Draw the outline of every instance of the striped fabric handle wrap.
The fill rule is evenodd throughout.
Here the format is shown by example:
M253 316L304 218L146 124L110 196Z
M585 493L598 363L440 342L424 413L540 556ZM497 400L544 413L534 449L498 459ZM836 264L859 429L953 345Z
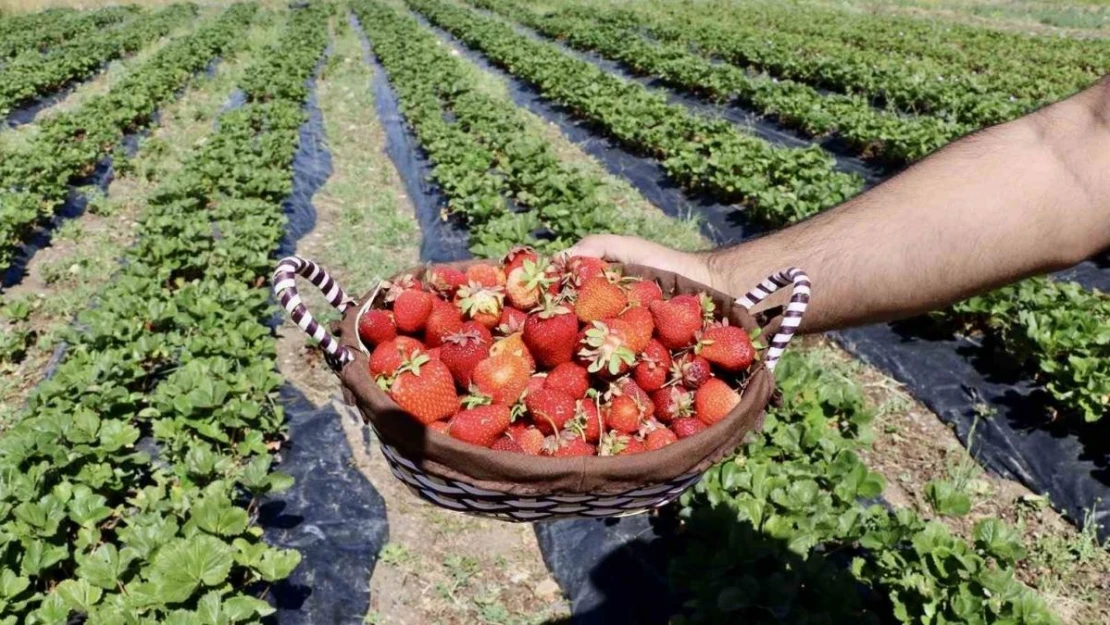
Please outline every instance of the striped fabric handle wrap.
M299 275L307 279L323 293L329 304L342 313L355 302L322 267L312 261L296 256L290 256L280 260L272 277L272 289L275 297L293 320L300 328L320 344L330 364L337 369L354 358L347 347L340 344L322 325L317 322L301 300L296 285L296 276Z
M768 370L773 370L800 324L809 302L811 291L811 283L809 277L798 268L790 267L770 276L742 297L737 299L736 303L748 310L785 286L793 285L792 295L783 315L783 319L779 330L772 339L764 359L764 364Z

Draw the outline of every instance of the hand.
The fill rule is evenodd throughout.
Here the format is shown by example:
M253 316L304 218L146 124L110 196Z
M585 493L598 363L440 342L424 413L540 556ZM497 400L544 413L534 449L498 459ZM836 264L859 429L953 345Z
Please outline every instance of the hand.
M683 252L635 237L606 234L587 236L564 252L569 255L596 257L616 262L637 264L675 273L714 288L720 288L715 282L707 264L707 255Z

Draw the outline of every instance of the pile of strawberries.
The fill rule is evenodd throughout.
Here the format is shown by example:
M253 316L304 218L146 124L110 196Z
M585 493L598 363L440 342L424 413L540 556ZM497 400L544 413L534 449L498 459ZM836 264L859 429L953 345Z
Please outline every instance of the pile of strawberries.
M476 263L463 272L448 266L431 266L420 281L410 274L384 284L386 309L369 309L359 320L358 335L371 352L370 373L395 402L425 425L466 442L503 451L550 456L622 455L654 450L699 433L723 418L740 402L740 395L721 376L734 380L752 365L757 351L746 330L715 319L713 301L706 295L678 295L666 300L656 282L620 275L603 260L578 256L544 261L529 247L512 249L500 263Z

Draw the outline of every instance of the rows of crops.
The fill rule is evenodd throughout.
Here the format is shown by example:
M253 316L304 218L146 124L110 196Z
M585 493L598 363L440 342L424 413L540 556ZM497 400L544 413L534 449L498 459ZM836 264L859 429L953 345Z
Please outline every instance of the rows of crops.
M106 93L42 122L26 147L0 155L0 270L8 267L32 232L47 224L93 170L118 153L126 137L155 125L158 113L212 63L240 53L249 29L279 19L280 42L255 55L238 86L246 102L221 114L217 125L153 194L116 275L66 333L67 354L52 376L36 387L17 423L0 436L0 622L253 622L274 612L265 599L270 584L288 576L302 556L266 544L256 523L260 497L291 487L291 479L270 469L284 432L267 278L285 228L281 204L292 192L292 167L311 77L336 21L355 15L429 164L445 217L466 228L472 254L493 257L523 242L550 253L592 232L617 231L669 243L670 217L633 213L604 201L602 177L570 164L510 98L475 81L473 67L445 44L430 22L627 151L655 162L685 191L742 207L748 217L773 227L793 223L852 197L864 187L820 147L784 148L672 103L658 89L620 79L545 38L619 62L634 73L700 97L752 109L810 138L840 137L855 153L890 164L906 164L981 124L1004 120L1086 84L1102 65L1069 39L1007 57L1000 50L1029 45L1029 39L957 27L941 32L910 20L897 37L874 18L849 20L829 11L829 37L768 3L742 14L719 2L606 6L497 0L348 0L278 11L243 2L201 18L190 3L153 10L62 11L0 19L0 53L12 58L0 70L13 80L8 107L51 93L175 30L181 31L146 61L136 64ZM861 387L808 354L790 353L776 372L783 401L771 409L761 435L716 467L680 502L683 548L671 561L672 586L689 601L679 622L762 622L770 614L790 622L917 622L1055 623L1043 600L1016 579L1023 551L1020 533L994 518L977 522L966 538L913 512L871 505L886 483L859 458L870 444L873 413ZM1062 410L1095 420L1104 415L1110 390L1110 298L1073 284L1037 278L958 305L942 319L993 336L1008 354L1032 365Z
M6 561L0 592L2 622L65 622L71 613L87 614L92 623L139 617L185 623L245 621L274 611L257 596L297 565L299 554L267 547L253 525L257 497L287 486L288 478L270 472L270 443L280 436L283 415L273 402L277 386L266 289L260 286L284 229L281 202L291 192L292 160L304 115L305 83L325 48L328 7L320 6L292 13L277 44L258 57L239 86L247 103L221 116L218 128L186 160L181 171L163 183L143 215L137 241L116 278L80 317L65 362L35 391L20 422L0 439L2 530L0 534ZM257 7L241 3L216 16L134 73L142 82L119 85L126 92L173 74L178 82L156 87L164 100L218 54L234 54Z

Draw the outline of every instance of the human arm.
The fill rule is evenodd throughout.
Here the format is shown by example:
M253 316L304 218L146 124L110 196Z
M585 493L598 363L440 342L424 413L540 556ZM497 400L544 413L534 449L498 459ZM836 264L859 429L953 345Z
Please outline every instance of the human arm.
M788 228L739 245L703 253L682 253L635 238L601 234L584 238L569 253L604 257L672 270L731 294L741 294L771 273L789 266L801 267L813 278L814 290L802 330L812 332L913 316L1028 276L1065 268L1110 247L1110 78L1085 91L1016 120L980 131L950 144L882 184L838 206Z

